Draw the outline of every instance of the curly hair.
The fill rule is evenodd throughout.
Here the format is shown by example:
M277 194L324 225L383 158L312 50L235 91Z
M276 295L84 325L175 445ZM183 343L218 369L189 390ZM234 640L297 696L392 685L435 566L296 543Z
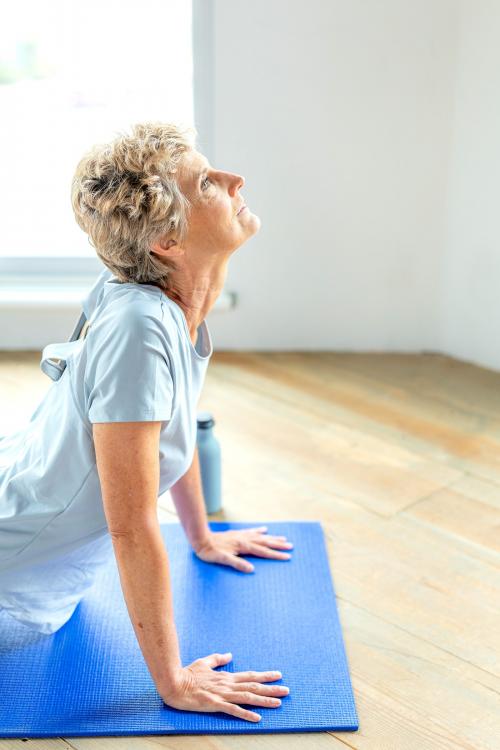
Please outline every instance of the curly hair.
M133 125L130 134L118 131L118 136L110 143L94 145L79 161L71 184L71 203L77 223L88 235L89 241L102 261L121 282L153 283L169 289L168 275L176 266L151 251L151 243L165 236L175 238L181 245L186 237L191 202L182 192L174 176L185 152L194 148L197 132L193 126L171 122L146 122Z

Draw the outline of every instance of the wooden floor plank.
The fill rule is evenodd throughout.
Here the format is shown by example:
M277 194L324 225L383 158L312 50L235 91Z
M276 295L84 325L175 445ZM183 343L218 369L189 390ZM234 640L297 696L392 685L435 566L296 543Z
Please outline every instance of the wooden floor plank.
M457 484L448 488L434 492L430 497L420 500L405 510L403 514L407 516L420 519L449 533L500 553L500 512L487 502L483 503L476 498L472 499L457 490Z
M258 456L262 466L262 459L257 450L264 440L269 449L267 455L269 468L275 471L288 472L290 466L299 467L302 473L310 477L311 485L340 494L379 514L389 516L463 476L462 471L422 456L403 447L392 444L378 435L366 435L359 429L350 428L330 422L323 416L321 420L304 413L302 405L276 403L271 394L247 394L240 388L230 389L225 385L212 384L207 402L218 404L218 419L225 424L231 424L231 414L238 413L240 421L249 426L244 431L240 429L232 444L246 456ZM269 429L268 414L272 414L272 429ZM234 434L239 425L232 425Z
M484 683L482 671L469 666L452 655L357 607L340 598L340 609L343 628L350 636L349 660L360 713L364 720L364 734L371 739L377 738L375 747L389 747L470 748L470 750L489 750L500 733L499 693ZM368 742L364 742L356 733L355 747L363 748L373 746ZM462 706L458 716L457 706Z
M371 380L391 385L413 397L424 396L438 399L462 411L485 417L489 420L493 417L500 421L500 393L498 389L499 373L483 367L438 353L415 354L383 353L335 353L321 354L321 364L331 372L341 369L350 373L356 373Z
M35 738L33 739L0 739L0 750L71 750L72 746L69 742L62 738L55 738L39 739Z
M69 739L75 750L132 750L260 750L264 749L269 750L349 750L349 746L343 738L349 739L350 733L344 733L340 739L327 733L290 733L271 735L264 734L256 735L247 734L241 735L226 735L168 736L162 735L138 737L108 737L96 739L92 738L73 738Z
M489 432L484 426L487 420L484 416L458 410L435 399L419 398L416 403L403 389L388 388L380 384L374 385L369 376L364 377L336 371L324 374L325 367L317 364L322 355L301 354L304 360L302 369L293 367L294 356L238 353L230 353L231 363L225 362L224 380L245 384L249 390L276 394L277 399L300 402L303 407L319 414L323 413L332 421L355 424L367 431L402 439L416 450L432 455L457 469L497 481L500 471L500 427L497 421L490 419Z

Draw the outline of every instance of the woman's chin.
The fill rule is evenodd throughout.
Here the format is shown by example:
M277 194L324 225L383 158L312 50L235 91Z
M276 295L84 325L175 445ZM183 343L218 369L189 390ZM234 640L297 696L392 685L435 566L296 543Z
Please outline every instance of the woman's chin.
M237 216L242 231L245 235L245 241L255 234L260 230L261 226L261 221L260 217L253 213L247 208L243 211L241 216Z
M249 215L247 215L247 225L253 229L252 234L256 233L261 228L261 222L260 217L255 214L248 211Z

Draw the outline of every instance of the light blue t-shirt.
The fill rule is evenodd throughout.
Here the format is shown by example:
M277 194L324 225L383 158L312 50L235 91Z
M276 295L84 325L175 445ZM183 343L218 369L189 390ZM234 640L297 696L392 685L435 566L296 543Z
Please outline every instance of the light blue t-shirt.
M162 421L159 448L160 471L159 495L168 490L190 467L196 445L198 402L213 347L205 319L198 328L196 343L193 347L183 310L156 286L121 282L105 268L81 306L91 323L85 338L72 343L61 377L53 382L25 428L0 438L0 609L41 633L52 633L67 621L100 568L114 553L104 513L92 433L93 422Z

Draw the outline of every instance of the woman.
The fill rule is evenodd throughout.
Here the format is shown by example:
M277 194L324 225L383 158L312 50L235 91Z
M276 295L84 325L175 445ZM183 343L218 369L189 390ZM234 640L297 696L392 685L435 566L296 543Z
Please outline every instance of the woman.
M212 168L192 143L196 130L169 123L143 123L108 144L97 145L80 160L72 182L73 213L106 268L83 306L91 320L85 337L67 358L67 367L39 405L26 428L0 440L0 605L10 616L43 633L53 632L67 621L113 547L128 612L148 668L164 702L180 710L221 711L253 722L261 719L256 712L244 710L238 703L273 707L289 689L268 684L281 676L271 672L215 672L212 668L229 663L231 655L211 654L182 668L172 606L168 559L157 518L157 497L169 488L183 527L196 554L204 561L228 565L246 573L254 569L240 554L279 559L288 558L286 537L265 535L266 527L214 532L209 529L203 499L196 446L196 407L213 347L205 318L223 289L229 256L260 228L260 220L246 208L239 191L245 181L240 176Z

